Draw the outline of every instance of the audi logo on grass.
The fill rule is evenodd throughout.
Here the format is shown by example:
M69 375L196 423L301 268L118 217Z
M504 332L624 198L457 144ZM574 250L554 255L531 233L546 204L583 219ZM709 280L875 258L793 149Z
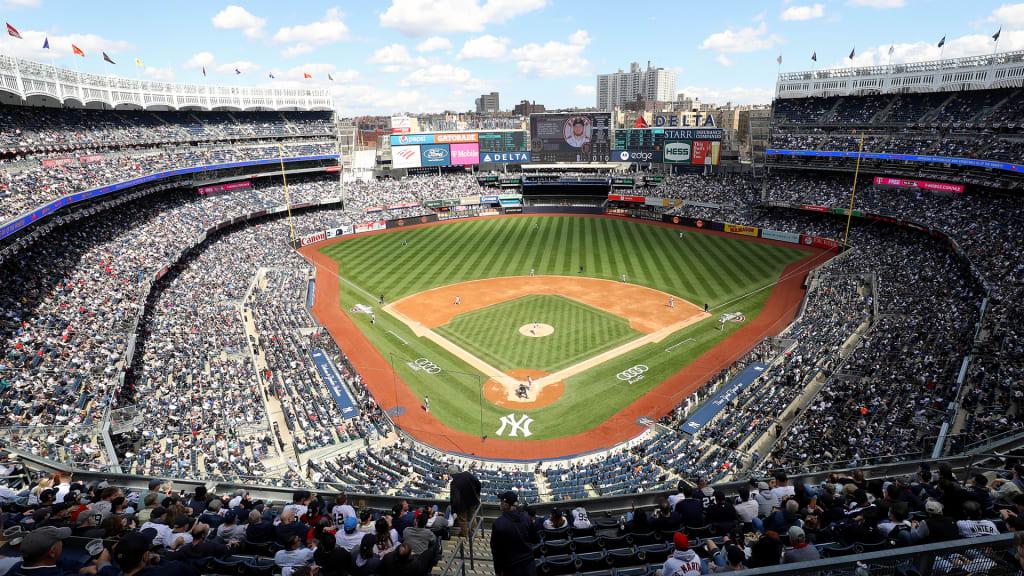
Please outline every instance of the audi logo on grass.
M441 372L441 368L428 359L424 358L419 358L412 363L415 369L423 370L429 374L437 374Z
M639 364L628 369L618 373L616 376L619 380L629 383L633 383L644 378L643 374L649 370L648 366Z

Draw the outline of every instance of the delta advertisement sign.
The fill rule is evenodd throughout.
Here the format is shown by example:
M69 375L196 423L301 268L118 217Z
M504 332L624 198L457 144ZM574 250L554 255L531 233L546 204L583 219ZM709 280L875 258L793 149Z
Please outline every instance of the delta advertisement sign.
M898 178L874 177L874 185L886 186L916 188L930 190L959 193L963 193L964 189L963 185L950 184L926 181L902 179Z

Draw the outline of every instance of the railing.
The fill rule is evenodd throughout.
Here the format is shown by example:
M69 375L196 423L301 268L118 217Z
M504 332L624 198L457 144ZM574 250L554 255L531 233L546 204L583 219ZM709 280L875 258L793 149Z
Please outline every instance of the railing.
M469 539L469 556L470 570L475 570L474 562L475 560L474 546L478 534L483 535L483 517L480 512L484 509L482 505L478 505L469 521L468 529Z
M441 576L457 575L462 576L465 574L465 547L463 541L459 541L451 557L445 565L441 572Z

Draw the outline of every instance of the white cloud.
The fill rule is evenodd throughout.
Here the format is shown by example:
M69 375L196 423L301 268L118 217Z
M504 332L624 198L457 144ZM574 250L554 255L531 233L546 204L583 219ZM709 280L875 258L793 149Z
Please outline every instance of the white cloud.
M216 66L214 69L218 72L226 74L236 74L235 70L237 70L243 73L249 73L256 72L262 69L260 65L254 63L249 61L237 61Z
M455 85L463 84L469 81L471 77L470 71L464 68L454 66L447 64L437 64L416 70L412 73L399 84L403 86Z
M213 54L209 52L201 52L196 54L184 64L183 68L188 69L196 69L204 67L212 67L215 63L215 58Z
M736 30L728 30L713 34L704 40L699 49L704 50L711 50L730 53L752 52L769 49L777 44L783 42L783 38L775 34L768 34L766 24L762 21L757 28L747 27Z
M169 67L165 68L160 68L149 66L143 66L143 74L149 78L157 81L168 82L173 82L175 79L175 74L172 68Z
M416 50L420 52L429 52L441 50L449 50L453 47L451 41L446 38L439 36L434 36L427 39L416 46Z
M577 84L573 89L574 94L586 96L587 95L593 95L596 93L596 89L595 85L589 84Z
M764 20L767 14L767 10L763 10L763 11L759 13L754 17L752 19L753 22L760 22Z
M330 91L335 100L339 115L352 116L371 114L389 115L393 113L406 112L414 112L445 109L442 107L435 107L435 102L429 99L423 94L415 90L406 90L390 91L378 87L365 85L331 85Z
M703 102L709 102L723 105L727 102L731 102L735 105L756 104L769 104L773 96L773 90L766 88L735 87L731 88L715 88L688 86L678 91L688 96L697 97Z
M992 11L992 17L987 20L997 22L1009 28L1017 28L1024 27L1024 3L1009 5L1003 5Z
M790 6L781 14L780 19L786 21L804 21L824 17L824 4L814 4L810 6Z
M512 19L519 15L543 8L546 4L546 0L488 0L482 4L477 0L392 0L392 4L380 17L381 26L397 30L409 37L418 37L436 34L482 32L488 24L501 23Z
M868 7L882 9L903 7L905 4L905 0L850 0L846 3L851 6L860 7Z
M735 65L735 61L729 58L724 54L719 54L715 60L724 66L728 67Z
M229 5L224 9L213 17L212 21L214 28L232 30L242 30L245 36L249 38L259 38L263 33L263 27L266 23L266 19L255 16L242 7L233 5Z
M25 29L18 30L23 39L18 39L7 35L6 31L0 31L0 53L7 55L23 57L48 62L51 57L64 57L72 54L72 43L84 51L88 57L99 56L103 50L112 56L129 52L135 49L134 45L126 41L108 39L92 34L51 35L45 32ZM42 49L43 43L49 39L50 49Z
M295 43L281 52L282 57L287 58L311 52L317 47L345 41L350 38L349 29L342 19L344 15L338 8L330 8L323 19L306 25L282 28L274 35L274 40L281 43Z
M277 87L294 87L308 86L311 81L330 84L327 76L331 75L335 83L352 83L362 79L361 73L353 69L338 71L334 64L320 63L307 63L284 70L277 68L271 68L268 72L274 75L276 81L273 85ZM307 73L314 77L310 80L303 76Z
M376 50L367 60L367 63L381 65L384 72L391 73L407 70L417 67L424 67L429 65L428 61L421 57L413 58L406 47L400 44L393 44Z
M531 43L511 51L511 57L517 61L517 68L521 73L547 78L566 76L584 76L590 74L590 62L582 57L582 53L591 40L586 30L578 30L569 37L569 44L554 41L550 41L543 45Z
M463 47L456 57L457 60L481 59L498 59L506 56L509 39L496 37L492 35L487 35L476 38L473 38L466 41Z
M990 34L974 34L953 38L947 38L944 49L940 50L935 42L900 43L892 45L893 53L891 60L892 64L937 60L941 52L943 58L957 58L966 56L991 54L994 44ZM852 62L847 57L833 64L832 67L865 66L884 65L890 62L888 51L891 45L887 44L868 48L858 52ZM1002 30L999 47L1008 51L1024 49L1024 30Z
M42 0L0 0L0 8L6 9L11 8L15 9L20 8L40 6Z

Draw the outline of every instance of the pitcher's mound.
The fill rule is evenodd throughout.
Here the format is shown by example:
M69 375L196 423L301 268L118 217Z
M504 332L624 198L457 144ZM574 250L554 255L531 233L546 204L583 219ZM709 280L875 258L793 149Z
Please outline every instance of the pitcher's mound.
M517 410L537 408L551 404L558 400L563 394L565 387L562 381L554 382L541 386L535 383L533 389L529 391L526 398L521 398L516 395L519 386L507 386L490 378L485 384L483 392L485 398L496 405ZM520 369L506 371L506 374L525 384L528 375L536 380L549 374L540 370Z
M541 323L539 324L527 324L519 328L519 333L524 336L531 337L542 337L551 335L554 331L554 327L550 325Z

